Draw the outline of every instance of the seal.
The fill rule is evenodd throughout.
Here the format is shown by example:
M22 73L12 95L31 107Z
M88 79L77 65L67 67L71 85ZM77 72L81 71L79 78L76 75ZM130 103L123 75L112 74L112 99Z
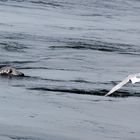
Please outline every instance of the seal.
M0 68L0 75L9 76L24 76L24 73L21 72L15 68L7 66Z

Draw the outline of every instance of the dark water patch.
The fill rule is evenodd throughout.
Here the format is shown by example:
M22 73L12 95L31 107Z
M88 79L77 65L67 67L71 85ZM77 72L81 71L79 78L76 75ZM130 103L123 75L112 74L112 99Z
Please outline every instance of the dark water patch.
M130 5L129 1L117 1L109 0L107 1L103 0L101 1L97 1L94 3L96 6L96 7L109 10L112 11L112 12L117 10L118 11L124 11L131 10L133 8L131 4Z
M55 25L49 27L58 29L67 30L76 31L80 31L85 30L83 28L79 27L69 27L57 26L53 26ZM91 28L87 28L87 30L91 30ZM44 26L47 27L49 26Z
M4 2L13 1L21 2L25 0L0 0L0 2Z
M69 93L77 94L90 95L94 95L103 96L109 91L105 89L97 90L91 90L87 91L89 90L75 89L70 89L58 88L54 88L38 87L34 87L30 88L26 88L29 90L44 91L60 92ZM131 96L140 97L140 93L133 93L126 91L117 91L109 96L114 97L127 97Z
M50 42L57 43L55 42L60 43L64 43L64 42L63 38L56 38L52 36L46 36L48 35L42 36L44 35L30 34L22 32L18 33L19 32L1 32L0 37L0 39L4 39L9 41L10 40L12 42L14 42L18 40L23 41L26 43L28 41L32 41L37 42L37 40L40 44L40 42L42 43Z
M8 138L11 138L13 140L42 140L42 139L31 137L25 137L15 136L11 136Z
M87 44L76 44L78 45L72 44L74 45L59 46L50 46L51 49L70 49L85 50L95 50L107 52L113 52L118 50L112 47L111 49L111 47L99 46L98 47L93 45Z
M7 2L9 0L0 0L0 2Z
M42 69L47 70L50 68L44 67L22 67L19 69L30 69L28 70L33 69L37 69L42 70L40 69L44 70Z
M33 80L41 80L45 81L43 80L47 81L51 81L52 83L52 81L57 82L68 82L66 80L52 79L44 78L36 76L26 76L25 74L24 78L28 78L26 79L30 80L28 79Z
M60 92L70 93L81 94L88 94L86 95L90 94L90 95L94 93L90 91L81 90L77 89L66 89L56 88L52 88L38 87L34 87L32 88L28 88L26 89L32 90L43 91L47 91Z
M88 18L86 17L90 18L99 18L104 17L109 19L113 19L114 18L111 14L107 13L97 14L99 13L95 14L91 13L92 14L81 14L82 17L85 17ZM92 20L93 19L91 19L91 20Z
M29 2L36 4L46 6L58 7L62 7L62 5L59 5L61 4L56 1L50 0L52 1L48 0L47 1L45 0L32 0Z
M79 71L77 70L70 69L64 68L58 68L44 67L20 67L20 69L30 69L28 70L33 69L35 69L42 70L40 69L44 70L42 69L47 70L52 70L65 71Z
M10 139L13 140L58 140L56 139L61 140L70 140L70 138L65 137L57 135L52 135L44 133L46 134L41 134L43 133L39 134L41 133L34 135L36 134L27 135L26 133L22 135L8 134L1 134L0 136L4 137L5 138L3 139L8 138L8 140ZM35 116L30 116L33 117Z
M75 80L70 80L70 82L79 83L91 84L95 84L100 85L98 84L103 85L110 85L110 83L106 82L107 83L103 82L96 82L88 81L81 79L77 79ZM112 84L116 85L116 83L112 83Z
M0 135L2 136L10 138L12 140L46 140L43 138L35 137L27 136L23 136L9 135Z
M103 99L105 100L101 99L97 99L93 100L89 100L89 101L96 102L116 102L116 100L108 99Z
M3 40L4 39L16 40L14 39L19 40L36 40L38 38L39 40L40 37L36 35L26 34L28 33L23 33L11 32L13 33L9 32L3 32L3 34L2 32L0 36ZM41 36L41 38L42 38L42 37Z
M19 2L23 2L27 0L10 0L12 1Z
M11 85L14 87L18 87L25 88L25 85L19 84L17 85Z
M6 42L0 42L0 48L4 49L5 51L12 52L19 52L17 53L21 52L25 52L25 51L28 47L23 44L22 44L18 42L8 41L4 41Z
M24 64L35 63L39 61L3 61L1 62L0 60L0 68L6 66L13 66L19 64L17 65L21 64L20 65Z
M88 81L80 79L75 79L77 80L70 80L71 82L82 83L93 84L93 82Z
M14 79L18 80L22 80L24 77L24 75L12 75L2 74L1 76L0 74L0 78L6 78L4 79L14 80L12 79L16 80Z
M0 5L6 6L7 7L11 6L17 8L24 8L22 9L28 8L32 9L32 7L26 6L18 3L24 2L24 0L0 0ZM27 2L27 1L26 0L26 2Z
M16 8L16 7L20 8L24 8L37 9L43 9L43 7L53 7L54 8L59 7L63 7L63 4L62 6L61 2L56 1L52 0L46 0L48 1L44 0L0 0L1 4L6 5L10 6L9 5L9 3L11 7L12 6ZM30 5L31 3L32 5L33 6Z
M99 13L95 14L91 13L93 14L83 14L80 16L91 17L100 17L104 15L101 14L97 14Z
M13 27L13 25L11 24L4 23L0 23L0 26L9 27Z
M113 97L132 97L130 96L135 97L140 97L140 93L138 92L124 91L116 91L116 92L108 96ZM105 92L108 93L110 91Z
M55 49L70 49L85 50L96 50L106 52L116 52L124 54L129 54L133 55L140 54L140 50L139 47L135 46L131 44L114 43L104 42L98 41L94 41L91 43L87 43L79 41L77 42L67 42L67 45L61 46L51 46L48 48Z

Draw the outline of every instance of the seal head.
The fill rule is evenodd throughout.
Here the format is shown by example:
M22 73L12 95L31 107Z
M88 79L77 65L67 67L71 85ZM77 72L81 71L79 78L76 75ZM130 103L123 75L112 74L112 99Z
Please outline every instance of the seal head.
M5 66L7 67L2 67L0 70L0 75L11 76L24 76L24 73L23 73L12 67L9 67Z

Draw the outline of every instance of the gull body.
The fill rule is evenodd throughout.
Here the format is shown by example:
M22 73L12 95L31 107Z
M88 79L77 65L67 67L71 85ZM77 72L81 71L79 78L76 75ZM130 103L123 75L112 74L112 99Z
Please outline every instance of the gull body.
M15 68L7 66L0 68L0 75L13 76L24 76L24 74Z
M137 83L135 82L140 82L140 73L136 73L138 74L133 74L128 76L121 82L112 88L105 96L107 96L111 94L121 88L121 87L129 82L131 82L133 84Z

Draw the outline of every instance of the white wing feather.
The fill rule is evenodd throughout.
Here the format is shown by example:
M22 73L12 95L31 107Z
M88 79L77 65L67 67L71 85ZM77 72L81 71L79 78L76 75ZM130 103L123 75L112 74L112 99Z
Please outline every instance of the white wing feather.
M122 87L124 85L130 81L133 83L131 84L134 84L138 82L140 82L140 73L136 73L138 74L134 74L130 75L121 82L111 89L105 96L107 96L111 94Z
M131 79L129 76L126 78L121 82L111 89L105 96L107 96L111 94L122 87L124 85L130 81L128 80L132 80Z

